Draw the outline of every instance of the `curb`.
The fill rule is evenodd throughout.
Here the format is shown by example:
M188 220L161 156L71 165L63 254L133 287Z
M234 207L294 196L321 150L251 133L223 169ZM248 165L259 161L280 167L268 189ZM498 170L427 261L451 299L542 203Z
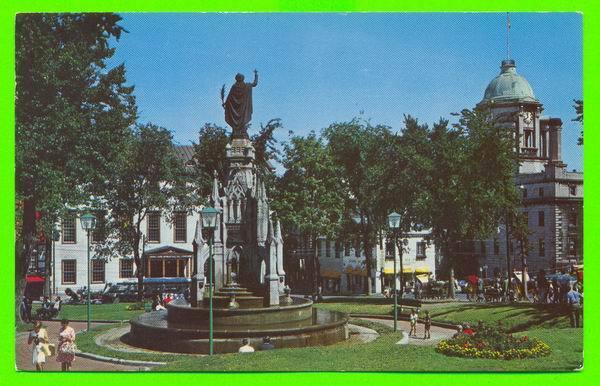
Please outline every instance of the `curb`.
M79 352L74 355L80 357L100 361L105 362L123 365L136 366L159 366L167 364L166 362L153 362L134 360L129 360L117 358L103 356L84 352Z

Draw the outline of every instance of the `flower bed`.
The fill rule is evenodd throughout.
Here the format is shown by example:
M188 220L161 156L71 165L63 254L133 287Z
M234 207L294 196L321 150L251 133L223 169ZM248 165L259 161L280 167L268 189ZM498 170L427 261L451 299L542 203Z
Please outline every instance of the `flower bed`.
M483 326L480 326L476 329L465 329L465 331L457 334L450 340L444 340L439 343L435 350L448 356L454 356L470 358L503 359L507 360L525 358L534 358L548 355L552 349L543 341L536 339L530 339L526 336L519 337L515 337L499 329L495 329Z

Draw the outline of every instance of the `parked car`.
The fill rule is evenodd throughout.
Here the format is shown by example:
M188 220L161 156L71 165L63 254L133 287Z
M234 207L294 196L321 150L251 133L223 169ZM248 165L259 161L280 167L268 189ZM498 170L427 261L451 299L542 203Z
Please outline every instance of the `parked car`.
M101 298L103 303L128 302L135 302L137 299L137 283L123 282L125 283L118 283L107 287L102 294Z
M144 278L144 299L149 299L156 295L167 293L174 293L181 294L189 290L190 278ZM107 287L102 294L102 303L127 302L135 302L138 298L138 282L124 282L117 283Z

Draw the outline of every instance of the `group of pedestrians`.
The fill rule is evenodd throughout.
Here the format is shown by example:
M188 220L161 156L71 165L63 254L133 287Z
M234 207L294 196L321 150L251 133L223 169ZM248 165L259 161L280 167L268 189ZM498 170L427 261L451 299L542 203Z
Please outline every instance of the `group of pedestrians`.
M416 309L413 308L409 317L410 325L409 337L417 337L417 324L419 320L419 315ZM422 320L424 327L424 335L423 339L431 339L430 331L431 329L431 318L427 309Z
M55 355L57 362L61 363L61 367L62 371L70 371L72 363L75 358L75 353L77 349L75 342L76 336L74 329L69 326L69 321L63 318L57 339L57 344L51 343L47 331L39 320L35 322L33 330L29 332L28 341L28 345L32 345L32 363L35 367L37 371L43 371L45 365L48 358Z

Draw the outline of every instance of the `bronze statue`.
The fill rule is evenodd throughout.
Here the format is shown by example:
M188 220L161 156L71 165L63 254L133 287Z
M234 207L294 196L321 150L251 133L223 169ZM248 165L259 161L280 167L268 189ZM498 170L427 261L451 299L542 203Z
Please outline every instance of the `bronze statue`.
M252 116L252 88L258 85L258 73L254 69L254 79L253 83L244 83L244 75L239 73L235 76L236 82L231 88L226 100L224 100L224 93L225 85L222 86L221 93L222 105L225 111L225 120L232 128L232 139L249 139L247 128Z

